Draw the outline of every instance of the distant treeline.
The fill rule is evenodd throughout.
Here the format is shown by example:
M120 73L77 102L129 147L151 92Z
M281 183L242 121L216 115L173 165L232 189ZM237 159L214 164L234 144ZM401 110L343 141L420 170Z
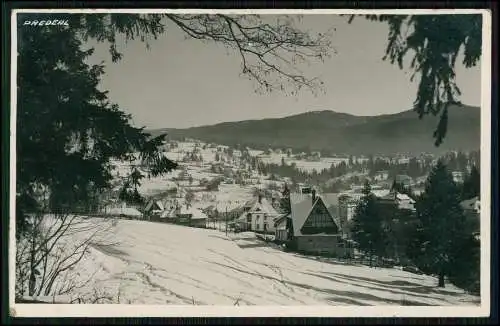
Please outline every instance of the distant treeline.
M406 175L415 178L427 176L434 166L432 157L426 157L421 159L414 157L403 163L370 156L368 160L361 162L356 161L352 156L348 163L344 162L333 164L331 167L320 172L315 171L311 172L304 171L300 169L293 163L288 165L283 158L281 164L265 163L259 162L256 167L260 174L269 175L275 175L292 179L292 184L305 182L322 187L326 191L338 191L343 190L351 184L361 184L363 181L363 174L373 178L380 171L387 171L388 179L392 180L398 175ZM472 166L479 167L480 157L479 151L467 153L459 152L457 153L453 152L445 154L441 158L444 164L452 171L468 172ZM353 174L349 179L341 178L349 173Z

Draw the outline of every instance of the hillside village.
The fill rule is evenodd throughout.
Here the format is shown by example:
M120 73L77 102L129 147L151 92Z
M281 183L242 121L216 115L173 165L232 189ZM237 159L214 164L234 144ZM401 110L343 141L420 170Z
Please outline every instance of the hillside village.
M307 254L354 259L356 252L350 230L356 207L363 196L363 182L370 181L371 191L382 204L396 205L400 210L408 212L410 222L415 211L415 196L423 191L427 173L414 177L385 170L368 171L367 162L384 162L400 166L408 166L415 162L422 165L428 163L430 167L438 159L430 155L422 155L416 158L403 155L395 157L322 157L320 153L295 153L290 149L277 150L270 149L265 151L246 148L242 150L215 144L209 144L189 139L185 141L169 141L164 148L164 156L178 163L178 168L163 177L144 177L136 187L143 199L138 205L119 199L120 185L129 173L127 164L117 162L115 171L116 187L99 209L100 213L109 216L181 225L190 227L215 229L226 233L253 232L263 241L272 241L285 249ZM473 164L474 154L469 158L461 153L450 153L448 157L464 157L452 173L455 182L461 184ZM292 167L301 175L306 177L303 182L264 171L273 166ZM463 206L469 217L479 226L479 198L475 197L463 202ZM311 182L317 175L341 166L338 176L323 183ZM342 179L344 188L336 192L331 191L328 183ZM392 261L383 264L403 263ZM352 169L355 164L359 170Z

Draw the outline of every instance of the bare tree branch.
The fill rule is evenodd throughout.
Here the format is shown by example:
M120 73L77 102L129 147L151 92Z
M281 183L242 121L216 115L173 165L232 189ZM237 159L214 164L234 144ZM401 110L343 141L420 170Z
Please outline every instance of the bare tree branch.
M91 245L96 244L111 245L104 242L99 233L106 234L112 226L90 221L83 221L74 216L69 214L50 216L39 214L38 218L43 221L37 221L37 228L32 228L28 238L20 238L16 255L16 297L21 297L26 293L24 283L28 282L29 295L44 296L66 294L84 286L90 282L93 277L78 283L75 279L70 277L68 272L74 268L85 256Z
M257 90L273 91L278 89L286 92L286 86L293 86L292 95L304 87L314 92L320 89L322 84L318 78L305 76L297 67L297 62L307 62L311 60L317 60L322 61L333 52L328 33L313 36L309 33L301 31L295 27L291 18L285 21L277 20L275 24L265 23L259 15L245 15L233 16L220 14L214 15L189 15L167 14L165 16L191 38L219 43L238 52L242 63L242 74L257 82ZM280 65L275 59L280 59ZM292 74L292 70L298 72Z

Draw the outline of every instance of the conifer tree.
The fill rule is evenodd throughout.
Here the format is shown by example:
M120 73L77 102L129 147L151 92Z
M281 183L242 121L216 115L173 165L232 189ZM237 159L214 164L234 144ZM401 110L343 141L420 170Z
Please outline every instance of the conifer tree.
M480 173L478 169L475 165L473 165L470 174L466 177L462 186L462 199L464 200L473 198L480 195Z
M418 199L416 203L417 215L420 225L416 235L417 239L417 250L413 252L415 262L422 271L438 275L438 287L445 287L445 277L452 275L454 267L460 258L457 257L456 246L462 243L470 235L465 228L465 217L462 209L460 205L460 190L454 182L451 174L440 159L437 164L429 176L425 187L425 191Z
M285 214L287 214L291 213L290 191L287 184L285 182L284 190L283 188L282 195L280 203L280 206L282 210Z
M165 134L155 137L130 124L130 116L121 111L117 105L110 103L106 92L97 88L104 69L102 65L88 65L87 60L94 50L83 50L82 41L74 30L66 28L21 29L19 33L18 59L17 138L17 192L22 200L17 201L17 229L21 234L26 228L26 214L34 212L35 207L27 205L26 199L32 197L32 189L40 184L50 189L50 211L74 210L110 187L112 179L112 160L126 161L146 167L149 175L160 175L174 169L177 165L165 157L160 149L165 140ZM122 189L124 193L138 195L137 189L139 178L133 167L127 185L134 189Z
M354 239L358 244L360 249L369 255L370 265L371 266L373 256L383 254L384 242L380 211L378 205L376 197L371 192L371 188L369 182L365 181L362 198L355 210L355 214L353 220L352 234Z

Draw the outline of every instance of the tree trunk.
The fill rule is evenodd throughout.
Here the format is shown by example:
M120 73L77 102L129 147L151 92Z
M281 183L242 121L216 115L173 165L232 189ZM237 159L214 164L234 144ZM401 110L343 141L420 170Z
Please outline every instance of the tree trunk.
M35 248L35 236L33 233L31 241L30 260L30 274L28 286L28 295L32 297L35 293L36 289L36 270L35 261L36 257Z
M444 288L445 286L445 276L443 272L440 272L438 278L438 287Z

